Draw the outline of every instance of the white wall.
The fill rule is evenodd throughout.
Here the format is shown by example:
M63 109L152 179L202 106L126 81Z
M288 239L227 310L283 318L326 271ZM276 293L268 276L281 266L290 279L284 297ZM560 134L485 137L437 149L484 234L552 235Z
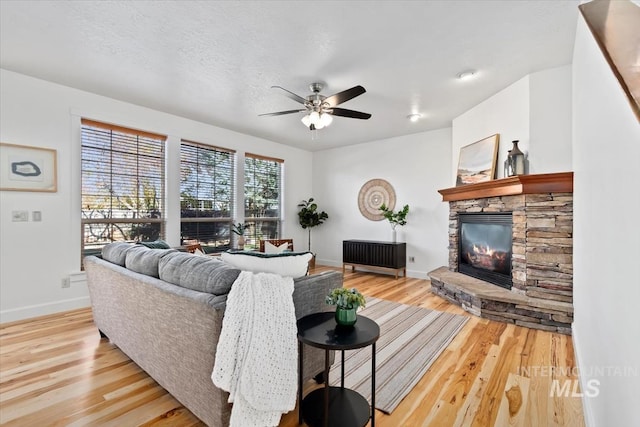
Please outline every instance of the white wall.
M529 173L542 173L563 172L572 170L572 153L571 148L572 134L571 121L572 113L571 98L572 66L566 66L529 74L530 89L529 94L529 119L530 123L529 134Z
M506 158L507 152L512 146L511 140L520 140L519 146L522 151L526 153L529 147L529 76L526 76L453 120L452 125L452 157L451 162L452 170L448 187L455 186L455 180L459 157L460 148L485 138L496 133L500 134L497 167L497 178L503 177L503 163Z
M385 179L394 187L396 194L396 211L406 204L410 206L406 227L398 227L398 241L407 242L407 256L415 256L415 263L407 263L407 274L412 277L425 278L428 272L447 263L448 253L448 204L443 202L437 190L450 187L451 129L443 129L346 147L316 152L313 159L313 197L318 201L319 208L329 213L329 219L322 225L314 229L312 237L312 248L317 254L319 262L329 265L342 265L342 240L357 239L391 241L391 227L387 221L371 221L362 216L358 207L358 194L363 184L371 179L378 178Z
M453 120L452 133L452 164L451 185L454 185L460 148L496 133L500 134L500 140L497 167L497 178L504 177L503 164L514 140L519 140L519 148L528 155L528 173L544 173L571 171L571 65L529 74Z
M520 140L520 148L529 155L531 174L571 171L571 66L563 66L528 75L453 120L453 129L445 129L318 152L314 153L313 196L331 217L326 223L313 231L313 250L317 252L319 261L330 265L341 265L343 239L389 240L391 232L387 222L372 222L362 217L357 206L358 189L369 179L380 178L388 180L395 187L399 208L407 202L411 208L407 226L400 229L399 240L408 243L408 256L416 256L416 263L408 263L409 275L420 278L436 267L448 264L447 254L448 205L442 202L437 190L454 186L460 148L496 133L500 134L498 177L503 177L503 162L513 140Z
M176 245L179 240L179 188L175 179L178 175L178 146L181 138L212 144L237 150L241 154L249 152L285 159L285 221L282 235L291 236L297 242L306 241L306 235L297 223L297 202L311 194L312 154L309 152L100 96L0 69L0 141L7 143L57 149L58 173L58 189L57 193L0 192L0 323L89 305L85 282L76 283L66 289L61 288L61 280L80 268L80 178L79 164L80 142L80 116L168 135L168 195L168 241ZM11 212L17 210L42 211L42 222L11 222Z
M638 221L640 208L639 173L638 161L640 157L640 126L622 90L582 18L579 18L573 61L573 137L574 193L574 291L575 321L573 327L573 338L584 390L587 380L600 380L599 396L583 398L588 426L640 426L638 399L640 393L640 321L638 317L638 303L640 299L640 279L636 268L640 259L640 235ZM597 368L633 368L635 375L598 375Z

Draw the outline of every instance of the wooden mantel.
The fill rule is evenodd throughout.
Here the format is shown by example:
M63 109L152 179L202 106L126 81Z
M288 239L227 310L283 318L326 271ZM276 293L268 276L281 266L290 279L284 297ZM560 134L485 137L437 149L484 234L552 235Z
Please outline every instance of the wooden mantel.
M573 172L564 172L560 173L521 175L474 184L469 184L437 191L443 196L443 202L504 196L526 194L549 193L553 192L558 193L573 193Z

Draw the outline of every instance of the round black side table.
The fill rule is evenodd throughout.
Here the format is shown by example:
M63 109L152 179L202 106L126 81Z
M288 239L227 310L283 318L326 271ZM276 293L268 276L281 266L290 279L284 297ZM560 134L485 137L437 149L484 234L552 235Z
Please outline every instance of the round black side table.
M324 312L308 315L298 320L299 362L299 425L304 420L310 427L363 427L371 418L371 427L375 427L375 366L376 342L379 337L380 331L378 324L367 317L359 316L356 323L353 327L345 327L337 325L334 312ZM371 407L364 397L357 392L344 387L344 351L366 347L372 345L371 389ZM325 350L325 369L324 374L325 384L324 388L314 390L303 399L302 384L303 362L303 350L304 344ZM340 350L342 359L341 383L340 387L329 387L330 354L331 350Z

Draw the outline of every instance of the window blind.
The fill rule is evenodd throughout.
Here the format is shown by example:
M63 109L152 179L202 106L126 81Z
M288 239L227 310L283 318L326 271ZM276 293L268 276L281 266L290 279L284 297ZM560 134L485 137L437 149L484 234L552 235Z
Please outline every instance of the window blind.
M245 222L248 226L245 247L252 248L258 248L260 239L273 239L278 238L280 234L282 204L282 175L284 164L284 160L253 154L245 153L245 177L244 192Z
M146 241L164 238L165 156L165 136L83 119L81 130L82 234L82 253L86 255L100 252L102 247L111 241Z
M235 151L183 140L180 149L180 192L181 214L181 243L186 244L199 243L206 253L223 251L230 248L231 227L233 219L234 193L234 181Z

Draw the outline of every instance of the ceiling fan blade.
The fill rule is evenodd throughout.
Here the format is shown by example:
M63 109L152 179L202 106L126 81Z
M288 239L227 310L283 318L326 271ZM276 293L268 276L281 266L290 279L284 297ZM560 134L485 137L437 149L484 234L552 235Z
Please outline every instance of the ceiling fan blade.
M328 97L323 101L327 103L332 107L338 105L356 97L366 92L365 88L359 85Z
M331 114L335 116L339 116L351 118L362 119L369 119L371 116L371 114L358 111L351 110L342 108L332 108L330 111Z
M304 109L299 109L295 110L290 110L277 112L269 113L259 114L259 116L276 116L290 114L302 112L306 112L308 110Z
M280 86L273 86L270 88L275 88L280 89L284 91L286 96L293 100L302 104L305 104L306 100L306 99L284 88Z

